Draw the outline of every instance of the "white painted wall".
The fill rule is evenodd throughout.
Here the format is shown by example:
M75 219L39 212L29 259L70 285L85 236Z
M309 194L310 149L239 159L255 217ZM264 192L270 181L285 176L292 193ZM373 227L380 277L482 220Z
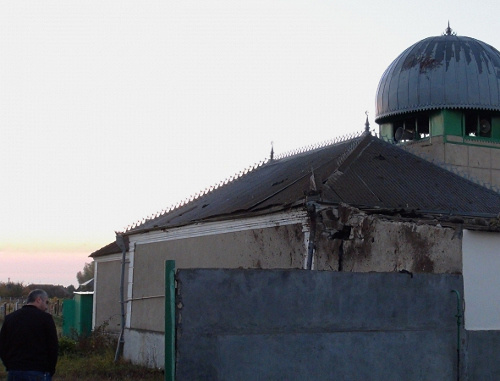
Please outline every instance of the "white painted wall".
M164 333L159 333L129 329L125 329L124 334L125 343L124 344L124 358L131 361L132 363L154 368L164 368L165 354L164 350L165 348Z
M500 330L500 233L483 232L479 232L464 230L463 239L463 267L464 289L465 311L465 328L469 330Z

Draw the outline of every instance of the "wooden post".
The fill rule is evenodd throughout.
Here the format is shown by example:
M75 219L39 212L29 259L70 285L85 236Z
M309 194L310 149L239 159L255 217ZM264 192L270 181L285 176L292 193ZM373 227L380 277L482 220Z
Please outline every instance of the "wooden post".
M175 261L171 260L167 260L165 263L165 362L164 369L165 381L175 381L175 302Z

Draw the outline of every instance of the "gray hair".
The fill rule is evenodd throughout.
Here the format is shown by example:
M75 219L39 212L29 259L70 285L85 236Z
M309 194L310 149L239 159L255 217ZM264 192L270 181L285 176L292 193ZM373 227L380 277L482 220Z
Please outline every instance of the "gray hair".
M38 297L40 297L45 300L46 299L48 299L48 295L45 290L39 289L35 289L30 292L27 299L27 303L34 303Z

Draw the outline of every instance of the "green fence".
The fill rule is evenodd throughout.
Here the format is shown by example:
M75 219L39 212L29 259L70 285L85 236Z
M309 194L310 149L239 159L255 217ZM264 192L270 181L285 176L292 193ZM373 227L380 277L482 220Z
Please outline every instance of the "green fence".
M63 301L63 323L62 332L63 336L69 337L86 335L90 335L92 328L93 293L94 292L80 292L75 294L73 299L67 299Z

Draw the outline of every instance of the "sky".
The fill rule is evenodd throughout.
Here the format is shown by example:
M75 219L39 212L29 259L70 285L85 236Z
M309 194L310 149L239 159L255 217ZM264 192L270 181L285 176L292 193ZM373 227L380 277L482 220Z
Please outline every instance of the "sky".
M457 34L476 38L500 49L500 3L491 1L432 1L406 2L391 0L368 1L252 0L70 1L66 0L22 1L0 1L0 176L2 180L0 203L0 281L77 285L76 275L90 259L88 255L115 240L115 232L160 211L269 157L272 143L276 154L363 131L367 111L372 129L378 129L374 121L376 85L386 68L404 49L427 37L443 34L448 23Z

